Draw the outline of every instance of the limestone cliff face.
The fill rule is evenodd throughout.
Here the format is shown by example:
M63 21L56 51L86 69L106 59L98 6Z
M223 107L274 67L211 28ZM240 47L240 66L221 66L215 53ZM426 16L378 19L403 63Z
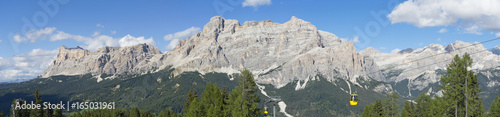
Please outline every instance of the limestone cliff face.
M391 82L398 82L406 79L410 79L409 88L413 90L422 90L427 87L431 83L435 83L440 81L440 75L434 72L437 70L446 70L446 65L450 63L453 57L458 54L460 56L468 52L473 60L472 70L480 70L494 68L500 65L500 56L496 55L484 48L482 44L478 43L470 43L459 41L448 45L446 47L438 44L431 44L423 48L415 49L406 49L395 54L381 53L373 52L373 48L368 48L360 52L364 55L374 59L377 66L384 71L384 78L380 81ZM422 79L415 79L421 75Z
M101 48L94 52L90 52L89 50L85 50L79 47L73 48L68 48L62 45L59 49L59 53L57 57L47 69L43 73L42 77L47 77L57 75L78 75L90 73L95 75L99 75L104 73L109 74L135 74L145 72L153 69L151 68L160 66L159 62L149 61L153 58L162 54L160 51L151 45L147 44L138 44L140 45L118 48L120 47L107 47Z
M206 24L201 32L182 41L178 44L176 48L170 51L165 54L166 58L163 62L165 66L171 65L176 69L176 73L182 73L183 71L216 72L236 73L245 68L253 72L257 77L256 81L260 83L271 84L279 87L295 80L300 80L313 79L314 76L321 75L331 81L336 80L350 80L355 81L358 76L366 76L366 71L376 71L377 68L371 59L360 56L351 42L343 43L338 37L333 34L319 30L312 24L296 17L292 17L288 22L281 24L268 21L247 21L241 25L237 20L228 20L218 16L214 17ZM379 73L374 72L372 76L379 77Z

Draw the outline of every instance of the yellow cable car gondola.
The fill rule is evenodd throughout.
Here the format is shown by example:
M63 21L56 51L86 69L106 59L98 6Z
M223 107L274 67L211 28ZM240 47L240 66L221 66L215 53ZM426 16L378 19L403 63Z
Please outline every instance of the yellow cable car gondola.
M358 95L356 94L351 94L350 99L350 104L353 105L357 105L358 101Z

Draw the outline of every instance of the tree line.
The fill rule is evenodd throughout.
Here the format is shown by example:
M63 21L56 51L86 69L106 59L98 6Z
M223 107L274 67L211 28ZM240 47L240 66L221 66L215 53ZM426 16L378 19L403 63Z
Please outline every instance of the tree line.
M180 117L198 117L202 116L211 117L248 117L261 116L262 114L261 110L258 106L261 98L257 94L257 88L253 76L249 70L245 69L239 74L239 86L236 87L229 92L225 88L219 89L216 83L209 82L200 97L197 95L196 90L190 90L187 97L181 113L177 113L169 109L162 110L157 116L156 114L146 110L140 110L136 107L129 109L107 109L85 110L68 114L68 117L99 117L103 116L108 117ZM41 110L31 109L33 110L15 110L15 117L62 117L63 115L61 110ZM35 99L37 104L42 102L37 89L35 92ZM0 117L4 117L3 112L0 112ZM14 117L14 115L10 116Z
M399 112L397 103L399 102L397 94L393 92L386 95L386 99L384 101L378 100L371 104L365 106L361 116L364 117L433 117L440 116L438 117L451 116L468 116L479 117L483 116L496 117L500 117L500 99L498 95L491 105L488 112L485 111L482 102L482 98L479 97L480 90L477 75L474 74L472 70L468 70L472 65L472 60L469 54L465 53L461 58L457 54L446 68L447 74L442 75L440 79L443 85L440 89L442 90L442 96L435 95L431 97L430 94L424 93L420 94L414 101L406 101L403 109Z

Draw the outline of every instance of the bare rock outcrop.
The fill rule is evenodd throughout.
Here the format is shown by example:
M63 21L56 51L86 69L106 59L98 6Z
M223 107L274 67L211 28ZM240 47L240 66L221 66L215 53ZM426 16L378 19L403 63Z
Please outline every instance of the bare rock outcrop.
M68 48L64 46L60 46L58 56L44 72L42 77L47 77L57 75L78 75L90 73L95 75L106 74L133 74L142 73L151 70L156 67L157 69L161 64L156 61L152 61L153 58L158 58L163 53L151 45L147 44L139 44L139 45L124 47L104 47L94 52L80 48L81 47L72 48Z

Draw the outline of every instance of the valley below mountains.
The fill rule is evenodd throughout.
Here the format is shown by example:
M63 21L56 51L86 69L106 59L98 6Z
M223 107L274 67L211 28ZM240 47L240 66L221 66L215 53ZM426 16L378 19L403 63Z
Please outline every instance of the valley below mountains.
M140 107L156 112L168 108L180 113L183 103L189 91L195 89L201 92L208 82L212 82L229 89L234 88L238 83L238 73L244 69L250 70L253 74L259 90L261 100L267 99L271 96L281 96L283 102L277 105L281 116L337 116L360 115L364 106L373 102L377 99L383 99L385 94L391 92L396 92L402 100L412 100L422 93L427 93L431 95L440 95L441 75L446 73L446 66L455 55L471 54L474 63L471 68L478 76L484 105L487 110L495 95L500 95L500 52L498 47L489 50L480 43L472 43L457 41L448 45L431 44L423 48L409 48L396 53L383 53L371 47L361 50L357 50L352 41L344 41L332 33L319 30L311 23L295 17L282 24L269 21L246 21L242 24L237 20L223 18L219 16L215 16L204 26L202 31L179 42L175 48L167 52L163 53L151 44L142 44L125 47L103 47L94 52L79 47L71 48L61 46L56 58L39 78L24 82L0 84L0 109L7 111L12 99L21 98L31 100L34 89L39 89L43 98L52 101L114 101L122 107ZM349 95L356 92L359 96L360 101L358 106L350 106L348 101Z

